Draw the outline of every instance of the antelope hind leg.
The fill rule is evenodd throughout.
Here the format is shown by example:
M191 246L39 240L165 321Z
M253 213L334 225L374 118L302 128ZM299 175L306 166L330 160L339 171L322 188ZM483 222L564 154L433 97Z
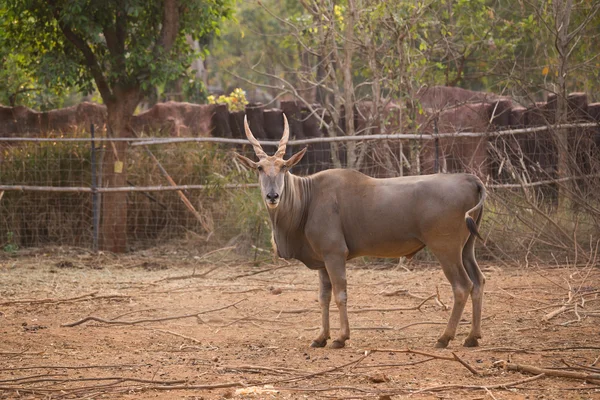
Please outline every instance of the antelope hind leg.
M329 311L332 293L332 285L328 273L326 269L319 269L319 279L320 283L319 290L319 302L321 307L322 325L320 333L313 341L310 346L314 348L325 347L330 336Z

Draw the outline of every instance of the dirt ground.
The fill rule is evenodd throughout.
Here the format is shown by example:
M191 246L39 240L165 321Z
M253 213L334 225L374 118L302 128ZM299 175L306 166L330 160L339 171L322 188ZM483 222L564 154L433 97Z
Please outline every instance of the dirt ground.
M362 260L351 264L348 271L350 320L352 336L343 350L309 348L309 343L317 334L321 319L317 299L318 275L301 265L267 258L259 263L238 259L229 248L203 255L199 252L165 249L125 255L95 254L76 249L50 248L0 254L0 398L221 399L225 398L288 399L337 398L411 399L600 399L600 300L600 271L597 266L521 266L481 265L488 280L484 308L483 337L478 348L463 348L462 343L468 332L471 310L468 304L456 339L443 351L433 347L449 316L453 295L438 265L397 266ZM332 335L337 335L337 310L332 303ZM553 376L571 373L571 378ZM547 370L527 370L528 366Z

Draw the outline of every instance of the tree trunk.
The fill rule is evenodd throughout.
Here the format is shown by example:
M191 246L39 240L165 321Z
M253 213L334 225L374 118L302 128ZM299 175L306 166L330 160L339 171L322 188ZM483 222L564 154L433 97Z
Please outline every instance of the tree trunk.
M572 0L566 0L565 2L561 1L553 2L553 8L556 32L556 39L555 44L558 54L558 74L556 94L557 98L555 120L555 124L563 124L567 122L568 114L566 79L568 71L569 43L569 26L572 7ZM565 178L569 176L568 128L555 129L555 139L558 153L557 178ZM558 206L562 207L568 204L568 194L567 185L570 183L566 181L558 185Z
M127 249L127 192L117 192L113 193L104 193L102 201L102 213L99 243L99 249L116 253L124 253ZM132 137L128 127L129 121L139 101L138 91L124 92L114 97L119 100L107 103L107 136L115 138ZM103 187L121 187L127 185L127 142L107 142L103 164Z
M353 35L354 31L355 11L356 13L355 5L353 0L348 0L348 11L346 17L345 26L343 72L344 96L345 124L347 137L356 135L354 123L354 86L352 76L352 63L354 48L354 40ZM357 143L353 141L347 143L347 168L359 168L358 162Z

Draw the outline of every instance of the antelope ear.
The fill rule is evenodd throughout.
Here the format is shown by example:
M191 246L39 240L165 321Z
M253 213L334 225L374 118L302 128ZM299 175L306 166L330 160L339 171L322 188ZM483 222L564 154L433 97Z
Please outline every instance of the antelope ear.
M286 159L285 164L288 168L292 168L295 165L302 159L306 152L308 148L309 147L306 147L301 150L293 155L287 160Z
M256 162L253 161L246 157L234 152L234 156L244 165L248 168L252 170L258 169L257 168L258 166Z

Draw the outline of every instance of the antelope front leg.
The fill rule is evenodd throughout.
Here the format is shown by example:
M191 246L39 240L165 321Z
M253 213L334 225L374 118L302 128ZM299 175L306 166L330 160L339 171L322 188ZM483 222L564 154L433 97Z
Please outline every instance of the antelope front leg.
M330 348L343 348L345 345L345 341L350 338L350 333L347 310L347 286L345 264L345 257L330 257L326 262L326 267L332 287L334 298L339 311L340 321L340 330L338 338L333 341Z
M324 347L326 344L330 336L329 313L329 306L330 308L332 285L326 269L321 269L319 272L319 279L320 283L319 290L319 302L321 307L322 321L322 327L320 332L316 339L311 343L311 347Z

